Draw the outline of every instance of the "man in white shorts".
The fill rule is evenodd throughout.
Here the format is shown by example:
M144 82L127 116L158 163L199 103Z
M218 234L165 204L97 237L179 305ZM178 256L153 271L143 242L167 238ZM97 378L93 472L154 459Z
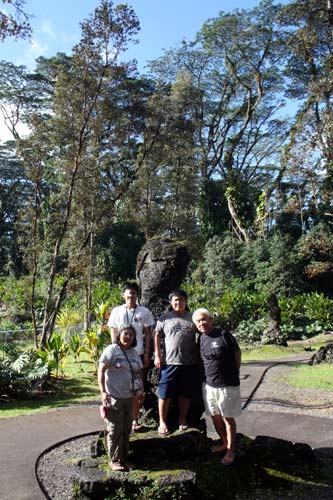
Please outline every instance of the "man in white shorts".
M112 309L107 325L110 329L111 333L112 342L117 343L116 339L117 333L121 326L127 325L134 327L136 334L137 344L135 348L140 356L143 364L144 368L149 368L151 357L151 329L155 322L151 312L145 307L138 304L138 285L134 282L126 282L123 286L122 290L125 303ZM137 431L141 428L138 422L139 411L144 399L142 395L135 396L134 403L133 422L132 431Z
M193 314L192 318L196 327L201 334L200 341L200 352L204 367L203 397L206 414L211 416L215 429L221 440L221 445L211 448L214 453L226 452L221 461L222 465L228 466L233 463L235 456L234 450L236 433L236 424L235 417L241 415L241 405L239 372L241 361L241 352L236 340L230 332L214 326L209 311L203 308L199 308Z

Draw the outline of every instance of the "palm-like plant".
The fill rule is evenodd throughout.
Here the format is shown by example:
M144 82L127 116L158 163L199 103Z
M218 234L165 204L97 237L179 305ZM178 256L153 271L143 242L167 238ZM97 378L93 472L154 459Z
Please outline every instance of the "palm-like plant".
M88 352L95 365L96 373L98 368L98 362L102 351L110 342L110 337L108 333L103 331L99 334L96 330L89 330L85 335L83 339L83 343L86 347L86 352Z
M48 341L44 349L37 350L38 354L48 365L50 372L54 370L56 371L56 376L58 376L60 369L63 375L66 362L69 349L69 345L64 340L63 336L60 333L54 332Z
M82 314L80 310L72 309L68 306L64 306L58 314L56 320L56 326L64 333L67 338L70 332L70 328L74 325L82 323Z
M105 323L106 317L106 315L108 311L110 306L110 302L108 301L104 302L100 302L102 303L96 305L94 309L94 314L97 321L101 324Z
M69 343L69 349L72 354L73 354L75 361L79 363L80 370L83 371L80 358L80 354L83 352L87 352L87 348L86 347L83 343L79 334L78 333L74 333L70 338Z

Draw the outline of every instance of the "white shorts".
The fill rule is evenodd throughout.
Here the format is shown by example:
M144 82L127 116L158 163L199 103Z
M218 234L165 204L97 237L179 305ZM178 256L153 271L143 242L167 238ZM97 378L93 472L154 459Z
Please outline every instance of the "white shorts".
M241 405L240 386L232 386L217 388L212 387L203 383L203 397L206 415L213 416L220 414L224 417L228 418L232 418L240 415L242 410Z

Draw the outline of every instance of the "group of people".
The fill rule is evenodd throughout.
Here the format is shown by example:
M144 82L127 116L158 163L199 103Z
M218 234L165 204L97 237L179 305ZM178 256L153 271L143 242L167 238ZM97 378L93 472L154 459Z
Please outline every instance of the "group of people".
M211 417L221 444L212 448L212 453L223 453L221 464L227 466L233 463L235 456L234 450L236 431L235 419L241 412L240 383L239 374L241 359L241 352L236 340L231 333L224 329L214 326L210 312L205 308L199 308L192 314L188 309L186 292L181 289L173 290L169 295L170 308L156 322L148 309L138 304L138 287L136 283L127 282L123 288L124 304L113 309L108 321L112 342L102 353L99 364L98 380L106 422L111 471L129 471L133 466L127 461L130 432L139 430L139 411L144 399L144 395L141 389L145 371L150 365L152 342L154 347L154 365L159 369L158 400L159 423L157 432L164 437L170 433L168 425L168 412L172 398L179 397L179 430L183 431L188 428L187 416L191 401L196 389L197 372L199 367L203 366L203 381L202 392L206 415Z

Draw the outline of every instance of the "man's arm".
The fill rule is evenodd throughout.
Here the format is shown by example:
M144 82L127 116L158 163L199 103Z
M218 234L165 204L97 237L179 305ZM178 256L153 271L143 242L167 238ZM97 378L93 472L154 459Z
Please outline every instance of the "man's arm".
M236 365L239 371L240 368L241 362L241 351L240 349L238 350L234 353Z
M98 374L98 385L101 393L102 403L105 404L107 400L107 394L105 386L105 373L107 369L107 365L101 362L99 363Z
M112 343L114 344L118 341L116 341L116 336L118 331L117 328L112 327L108 327L110 328L111 338Z
M144 367L148 368L150 364L151 348L151 327L149 326L143 328L144 335L145 339L145 344L144 363Z
M161 368L161 355L160 336L160 332L156 330L155 329L154 342L154 363L155 367L160 368Z

